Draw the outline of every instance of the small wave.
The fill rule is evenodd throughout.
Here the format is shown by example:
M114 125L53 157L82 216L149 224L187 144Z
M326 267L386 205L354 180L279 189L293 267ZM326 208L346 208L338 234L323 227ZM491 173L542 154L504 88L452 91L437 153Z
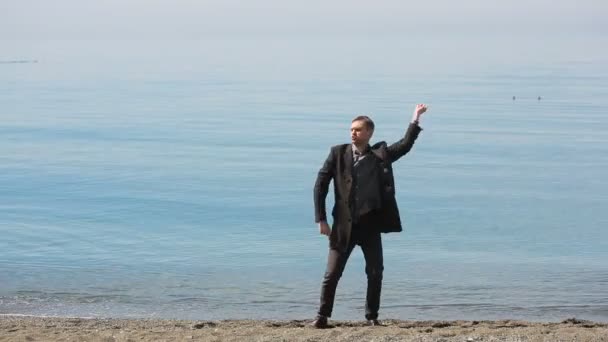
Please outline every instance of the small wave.
M21 317L42 318L57 318L78 319L96 319L95 317L85 316L75 317L77 316L61 316L41 315L22 314L12 313L2 313L1 315L0 313L0 317Z
M34 63L38 63L38 60L7 60L5 61L0 61L0 64L21 64Z

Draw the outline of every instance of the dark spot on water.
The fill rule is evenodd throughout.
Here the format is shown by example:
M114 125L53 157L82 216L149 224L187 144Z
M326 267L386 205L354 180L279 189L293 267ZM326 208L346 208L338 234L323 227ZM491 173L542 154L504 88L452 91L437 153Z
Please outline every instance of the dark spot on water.
M567 324L584 324L589 325L591 322L590 321L577 319L573 317L574 318L569 318L565 320L564 320L560 323Z
M570 318L568 319L564 320L560 323L565 324L569 324L580 325L580 327L587 328L593 328L598 327L603 325L586 320L582 320L574 318Z
M524 323L519 322L515 322L507 321L503 324L497 324L493 326L490 327L493 328L510 328L523 327L527 327L528 325Z
M282 322L281 321L275 322L267 322L266 321L265 326L269 327L273 327L294 328L298 328L305 327L306 325L306 321L300 320L290 320L292 321Z
M215 327L216 325L216 323L212 322L203 322L199 323L193 324L192 328L195 329L201 329L207 327Z
M66 322L69 323L76 325L79 325L83 323L83 320L81 319L75 318L77 319L66 319Z
M431 326L434 328L439 328L450 327L452 324L448 322L437 322L439 323L435 323Z

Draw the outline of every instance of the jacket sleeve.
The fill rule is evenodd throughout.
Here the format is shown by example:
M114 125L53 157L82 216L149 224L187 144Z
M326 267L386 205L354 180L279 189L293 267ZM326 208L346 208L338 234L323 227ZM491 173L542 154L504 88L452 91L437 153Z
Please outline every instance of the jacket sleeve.
M414 123L410 123L405 135L402 139L394 143L387 147L387 153L390 159L391 163L396 161L410 151L413 145L419 134L422 130L418 124Z
M313 196L314 198L315 220L316 223L327 219L326 214L326 197L328 192L330 181L334 178L335 174L336 158L333 147L320 170L318 172L317 178L315 183Z

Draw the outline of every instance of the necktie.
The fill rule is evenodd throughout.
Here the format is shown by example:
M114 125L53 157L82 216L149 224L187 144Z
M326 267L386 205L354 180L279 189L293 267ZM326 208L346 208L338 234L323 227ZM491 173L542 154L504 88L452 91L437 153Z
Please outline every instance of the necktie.
M362 155L360 151L356 150L354 152L355 157L354 155L354 164L356 165L361 157Z

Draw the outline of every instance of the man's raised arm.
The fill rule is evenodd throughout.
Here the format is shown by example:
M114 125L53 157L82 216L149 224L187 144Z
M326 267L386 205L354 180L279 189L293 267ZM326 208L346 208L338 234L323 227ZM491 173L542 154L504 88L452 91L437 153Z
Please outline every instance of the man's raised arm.
M426 111L428 107L424 104L417 104L414 111L411 123L410 123L405 135L402 139L391 145L387 147L387 152L391 162L394 162L410 151L414 143L422 129L420 128L419 123L420 118Z

